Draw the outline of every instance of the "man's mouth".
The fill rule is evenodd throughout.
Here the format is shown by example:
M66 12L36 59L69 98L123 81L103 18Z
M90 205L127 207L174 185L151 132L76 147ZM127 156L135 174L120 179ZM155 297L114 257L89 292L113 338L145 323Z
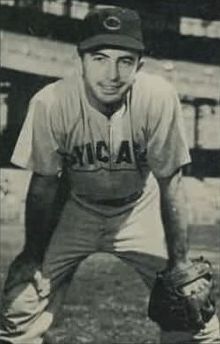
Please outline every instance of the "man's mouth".
M122 85L121 84L117 85L106 85L100 84L101 87L103 92L105 93L112 94L117 93L119 89Z

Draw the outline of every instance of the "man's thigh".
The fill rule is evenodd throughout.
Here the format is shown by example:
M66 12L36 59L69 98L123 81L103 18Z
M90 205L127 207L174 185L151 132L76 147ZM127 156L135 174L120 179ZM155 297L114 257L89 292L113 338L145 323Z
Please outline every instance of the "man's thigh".
M115 252L129 252L131 251L154 256L160 256L166 258L167 254L164 230L162 223L159 205L159 197L157 192L151 195L150 200L144 198L141 202L137 203L135 207L117 216L106 219L106 232L103 237L105 250Z
M133 251L121 252L116 251L118 252L114 252L114 255L129 265L133 267L135 271L139 274L141 278L147 287L151 289L154 283L157 271L160 271L164 269L166 265L166 261L167 260L162 257L152 255Z
M66 274L73 273L79 263L89 255L96 252L99 239L99 217L78 205L73 201L68 201L64 208L59 222L53 233L49 246L46 252L43 267L43 275L51 280L52 283L59 283L59 280L63 278Z

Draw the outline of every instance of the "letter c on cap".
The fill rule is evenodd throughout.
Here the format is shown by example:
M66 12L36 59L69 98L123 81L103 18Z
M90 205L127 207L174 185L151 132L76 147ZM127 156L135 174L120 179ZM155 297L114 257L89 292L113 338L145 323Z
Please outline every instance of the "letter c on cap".
M120 19L114 16L110 16L106 18L103 22L104 27L109 30L114 31L120 30L121 26L121 22Z

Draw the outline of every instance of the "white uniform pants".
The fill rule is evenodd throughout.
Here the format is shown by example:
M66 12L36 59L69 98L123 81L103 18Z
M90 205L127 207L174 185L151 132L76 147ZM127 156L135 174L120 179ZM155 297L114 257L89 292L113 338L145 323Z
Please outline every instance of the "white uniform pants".
M157 270L161 270L165 265L165 255L163 233L159 211L158 199L156 196L154 201L148 207L143 209L141 205L123 214L112 217L105 217L84 208L73 201L68 201L63 212L59 223L52 237L43 265L42 291L40 294L31 283L22 283L8 291L4 298L3 323L0 335L0 343L23 344L42 344L44 335L51 325L58 308L62 303L62 299L69 281L81 261L93 253L100 252L105 252L113 254L132 266L139 273L147 286L151 287ZM162 344L182 343L220 343L218 319L214 317L207 325L205 331L193 335L189 333L162 333L161 340Z

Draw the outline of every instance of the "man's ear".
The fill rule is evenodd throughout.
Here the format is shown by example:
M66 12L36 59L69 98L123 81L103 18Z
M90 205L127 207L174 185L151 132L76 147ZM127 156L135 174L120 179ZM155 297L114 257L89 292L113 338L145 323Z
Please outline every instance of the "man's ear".
M79 71L82 76L83 72L83 65L82 56L80 56L78 55L76 59L75 57L74 64L75 65L77 70Z
M145 57L140 57L139 61L138 62L137 71L138 71L142 68L145 63L146 59Z

